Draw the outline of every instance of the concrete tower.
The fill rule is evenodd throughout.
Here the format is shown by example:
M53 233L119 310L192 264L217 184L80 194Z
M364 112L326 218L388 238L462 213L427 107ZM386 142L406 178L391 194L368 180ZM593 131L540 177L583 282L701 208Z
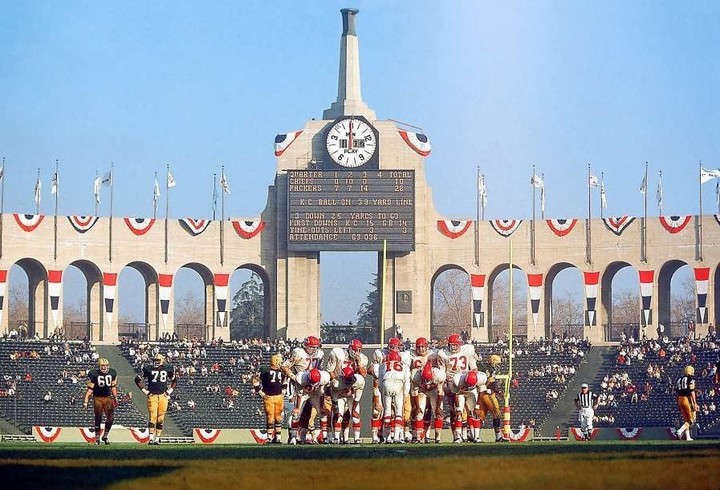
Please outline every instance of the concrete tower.
M376 120L376 113L362 100L361 89L359 54L359 43L355 26L355 17L360 10L354 9L342 9L343 27L343 32L341 37L337 100L331 104L331 107L323 112L323 120L333 120L344 115L361 115L370 120Z

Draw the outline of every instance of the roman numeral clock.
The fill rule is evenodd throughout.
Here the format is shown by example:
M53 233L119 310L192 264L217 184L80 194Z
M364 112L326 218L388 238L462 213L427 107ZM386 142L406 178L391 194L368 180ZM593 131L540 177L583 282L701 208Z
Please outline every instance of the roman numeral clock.
M378 132L363 116L345 116L335 120L328 128L325 134L325 149L326 155L324 168L337 168L336 166L352 169L378 169Z

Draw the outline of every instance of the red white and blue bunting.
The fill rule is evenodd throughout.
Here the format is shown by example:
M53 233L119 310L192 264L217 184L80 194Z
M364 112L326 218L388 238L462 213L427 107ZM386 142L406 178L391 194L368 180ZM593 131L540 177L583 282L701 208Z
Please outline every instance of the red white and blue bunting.
M299 130L288 133L276 135L275 140L275 156L280 157L283 153L300 135L303 131Z
M537 327L539 315L539 308L542 291L543 279L543 273L537 274L527 274L528 286L528 290L531 302L531 309L534 327Z
M116 293L117 281L117 273L103 273L103 296L105 312L108 323L108 325L112 325L114 310L114 301Z
M88 443L94 443L96 438L95 429L94 427L92 428L79 428L80 433L84 440ZM97 437L101 437L104 432L104 423L102 423Z
M437 225L440 232L444 235L452 239L455 239L463 235L470 227L472 220L438 220Z
M514 431L511 428L508 441L512 442L525 442L528 438L532 430L528 427Z
M129 429L131 433L135 440L142 444L146 444L149 441L150 437L149 429L147 427L143 428L130 427Z
M13 215L17 223L23 231L28 232L32 232L39 226L45 216L37 214L20 214L14 213Z
M2 320L4 311L4 299L6 294L7 274L8 270L0 270L0 324L2 324Z
M256 443L260 444L264 444L268 443L267 430L261 429L250 429L250 432L252 436Z
M124 218L125 223L134 235L141 236L147 233L151 228L155 222L155 218Z
M518 228L522 222L522 220L491 220L490 223L492 227L496 232L502 236L507 237L511 236Z
M412 149L421 156L426 157L431 153L431 145L426 135L421 133L410 132L402 130L398 130L401 137L408 145Z
M620 236L625 230L635 219L635 217L625 216L619 217L613 217L603 218L602 220L607 229L613 232L615 235Z
M667 231L672 234L680 233L687 225L691 221L692 217L690 214L685 216L660 216L659 219L663 227Z
M598 291L599 276L599 272L586 271L583 273L586 297L585 326L596 326L596 303Z
M642 313L641 324L645 327L652 324L652 308L651 304L654 287L654 270L639 270L639 277L641 293Z
M694 272L696 283L697 305L697 324L704 324L708 322L707 300L709 280L710 268L708 267L701 267L699 268L694 268Z
M90 230L98 221L99 217L95 216L90 216L74 215L72 216L67 216L70 223L76 231L80 233L84 233Z
M62 430L62 427L53 427L33 426L33 430L38 437L45 443L51 443L55 441L59 436Z
M169 311L169 305L172 289L173 274L159 274L159 293L161 312L163 321L163 325L167 327L167 323Z
M472 302L474 323L475 327L480 327L484 326L482 320L482 301L484 293L485 283L485 274L471 274L471 280Z
M194 431L195 434L203 444L210 444L214 443L218 436L220 435L221 431L220 429L195 428Z
M196 236L200 235L202 233L207 229L211 222L211 220L201 219L185 218L178 220L182 227L186 229L191 235Z
M573 228L577 222L577 219L547 219L546 221L548 226L555 235L559 237L562 237L570 233Z
M571 427L569 431L570 434L572 434L576 441L580 441L584 440L584 435L581 428L573 427ZM599 431L599 429L595 428L589 434L591 440L595 438Z
M265 226L265 222L260 220L231 220L233 227L240 237L246 239L250 239L261 233Z
M230 274L214 274L214 282L216 302L220 326L224 326L227 310L228 287Z
M59 305L62 287L62 270L48 270L48 291L51 307L51 311L54 327L57 327L58 321Z
M616 428L616 432L620 440L637 440L643 432L643 427L636 427L634 428Z

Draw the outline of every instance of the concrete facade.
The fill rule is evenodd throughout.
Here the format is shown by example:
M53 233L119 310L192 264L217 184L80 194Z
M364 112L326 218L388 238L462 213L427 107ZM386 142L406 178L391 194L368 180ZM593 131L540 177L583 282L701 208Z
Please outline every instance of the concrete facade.
M38 216L3 214L0 236L0 290L7 310L7 272L14 263L29 275L29 328L43 337L51 335L62 315L62 296L58 273L75 264L88 280L88 321L92 341L110 343L118 341L117 308L122 299L116 295L112 276L128 266L140 271L145 281L147 308L145 322L153 326L149 335L152 340L174 331L172 278L184 265L198 272L205 285L207 337L229 339L229 326L217 299L227 299L227 276L240 267L249 267L263 278L266 294L266 321L269 335L299 338L320 332L320 252L287 252L287 170L316 168L326 158L324 133L337 117L363 114L378 131L379 165L380 170L415 170L415 251L388 254L384 316L385 336L392 335L392 325L402 326L406 337L430 336L433 282L441 272L452 267L482 277L483 287L476 291L486 318L491 317L493 280L509 266L510 241L513 249L513 265L529 274L542 274L536 315L528 308L528 338L546 336L553 282L557 274L568 267L599 274L595 325L586 326L584 334L596 343L606 337L600 326L611 321L611 280L617 272L628 265L644 272L643 296L649 296L648 336L659 322L668 321L670 280L674 271L686 264L696 269L696 278L708 277L697 282L699 294L706 287L707 322L717 323L718 281L720 258L720 222L716 216L687 217L688 223L675 219L676 229L656 217L635 219L619 236L599 220L578 219L566 235L553 230L551 220L523 221L508 238L497 232L489 221L471 222L467 231L452 238L442 231L440 222L448 220L434 209L431 190L424 173L424 157L402 138L395 121L377 120L360 96L359 46L354 24L355 11L345 10L337 101L324 114L324 119L308 121L297 138L278 155L276 179L269 189L266 207L259 218L209 222L203 233L193 234L178 220L155 220L145 233L139 234L122 218L101 218L88 230L80 233L65 216L45 216L35 228ZM396 291L411 292L412 310L404 314L396 302ZM479 340L493 340L486 321L471 328L471 336ZM2 333L10 329L6 310L0 323ZM107 311L110 298L115 314Z

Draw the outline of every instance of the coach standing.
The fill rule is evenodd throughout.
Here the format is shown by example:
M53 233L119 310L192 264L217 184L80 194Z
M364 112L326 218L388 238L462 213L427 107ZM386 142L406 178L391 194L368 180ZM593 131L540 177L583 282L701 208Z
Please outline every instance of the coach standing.
M577 395L575 399L575 403L578 410L578 419L580 423L582 435L585 441L590 441L593 428L593 424L594 412L598 405L598 396L589 390L588 384L584 383L581 386L581 390Z

